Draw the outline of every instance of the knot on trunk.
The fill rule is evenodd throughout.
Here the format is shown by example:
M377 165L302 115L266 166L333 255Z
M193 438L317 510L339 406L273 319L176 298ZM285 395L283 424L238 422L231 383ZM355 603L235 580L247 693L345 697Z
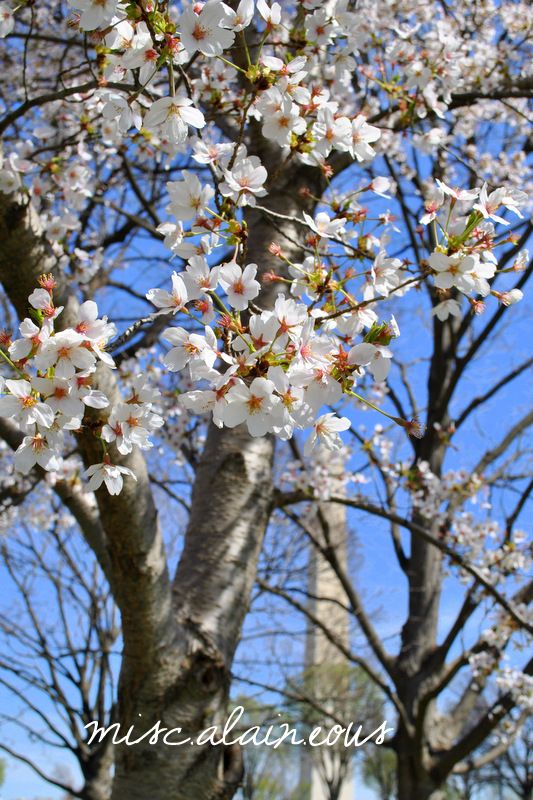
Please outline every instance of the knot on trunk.
M26 204L15 202L8 205L5 211L5 224L7 229L12 231L21 225L25 217L27 209L27 202Z
M232 798L242 781L244 773L244 763L242 749L240 745L235 743L224 747L222 762L222 786L220 800L224 800Z
M220 653L215 654L199 653L196 656L191 666L193 675L202 691L209 694L213 694L226 686L228 677L225 663Z

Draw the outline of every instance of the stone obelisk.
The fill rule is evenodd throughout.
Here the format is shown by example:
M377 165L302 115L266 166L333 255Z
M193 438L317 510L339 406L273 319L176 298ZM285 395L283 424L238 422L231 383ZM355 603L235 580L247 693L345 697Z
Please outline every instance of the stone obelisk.
M320 706L340 719L350 722L349 683L349 665L345 657L321 629L308 621L305 650L306 688ZM351 752L343 747L314 747L302 747L300 771L301 796L308 800L354 800L354 781ZM308 579L309 606L313 615L319 620L344 644L349 645L349 615L345 608L346 596L332 567L315 546L310 544ZM338 560L343 569L347 569L347 531L346 508L341 503L319 502L317 511L310 516L306 524L313 538L322 545L328 545L334 549ZM344 459L327 451L320 454L320 459L327 474L327 481L332 483L331 494L338 496L344 493ZM329 730L335 722L331 719L322 719L313 710L313 722Z

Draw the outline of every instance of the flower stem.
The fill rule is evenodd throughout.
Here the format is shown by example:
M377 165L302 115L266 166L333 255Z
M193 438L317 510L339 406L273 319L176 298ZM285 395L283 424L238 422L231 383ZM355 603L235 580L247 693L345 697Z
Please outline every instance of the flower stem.
M6 353L5 354L1 348L0 349L0 356L8 363L10 367L18 373L21 377L25 379L26 377L25 373L16 366Z

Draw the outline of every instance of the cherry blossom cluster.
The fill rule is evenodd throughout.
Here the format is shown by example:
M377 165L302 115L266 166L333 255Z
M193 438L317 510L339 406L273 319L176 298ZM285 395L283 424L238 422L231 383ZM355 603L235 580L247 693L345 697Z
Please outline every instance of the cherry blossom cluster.
M165 15L153 5L75 0L70 4L80 13L76 23L83 31L93 31L106 56L103 71L104 83L131 85L134 70L143 89L129 98L115 89L101 91L102 114L115 131L108 129L108 137L125 135L132 127L158 137L170 153L180 151L186 143L191 129L199 130L206 125L205 116L189 96L193 89L200 100L217 92L241 71L253 87L250 97L245 97L246 113L262 122L262 134L282 148L296 148L304 162L321 163L334 149L362 161L371 158L374 152L370 144L379 137L379 131L358 114L342 115L327 89L316 89L314 81L321 66L320 59L308 65L308 56L298 56L289 62L268 52L265 41L271 37L282 45L286 29L281 6L274 2L271 7L263 0L243 0L235 11L219 0L187 6L180 14L173 8ZM356 18L339 3L334 17L322 10L308 11L305 32L310 47L324 55L334 39L339 49L351 38L351 27ZM247 50L247 69L235 64L222 55L251 23L255 16L264 32L259 57L255 62ZM188 85L177 88L174 77L166 88L159 83L162 66L177 71L198 55L203 65L201 78L188 78ZM339 78L347 80L350 64L338 59ZM235 86L229 98L243 102ZM148 91L155 91L156 99L150 103Z
M430 521L440 517L443 521L451 516L451 521L446 528L446 540L454 549L468 557L468 562L475 565L486 581L495 585L504 577L510 575L526 575L531 570L532 560L528 538L524 530L514 530L512 536L507 536L496 520L475 516L472 510L462 509L467 502L476 507L482 512L490 510L491 506L487 499L487 487L483 476L464 470L450 470L440 477L432 472L427 462L419 461L414 467L398 462L389 465L387 472L397 481L401 481L408 491L413 508L422 516ZM459 570L461 580L467 583L472 579L467 571Z
M55 321L64 309L54 305L53 290L56 284L51 275L41 277L40 286L29 295L30 316L21 321L19 328L20 337L12 340L10 334L2 333L0 355L14 377L0 378L0 417L12 419L24 436L14 455L15 470L27 475L36 465L51 473L59 473L62 469L66 435L80 431L88 408L100 410L111 406L108 398L101 390L91 387L98 361L113 369L114 361L104 349L117 328L104 317L99 320L96 302L89 300L79 306L73 326L60 330L55 330ZM121 456L130 453L135 445L142 449L150 448L149 432L163 425L163 419L150 409L159 392L149 387L142 374L130 384L129 396L123 401L113 405L105 423L101 425L98 435L102 443L104 458L101 463L89 466L86 472L89 490L95 490L104 482L111 495L119 493L123 485L123 474L136 478L128 467L111 463L105 443L114 443Z
M519 302L523 295L518 288L502 293L491 289L490 279L494 278L498 269L498 260L495 248L503 242L513 240L506 237L497 240L494 222L508 226L509 222L497 214L500 208L506 208L522 219L520 207L525 205L528 199L525 193L516 189L499 188L489 193L485 184L479 189L465 190L448 186L438 179L425 204L425 212L420 221L423 225L433 224L437 246L428 259L428 266L431 270L435 287L446 297L432 311L442 322L450 316L462 316L459 300L451 294L454 289L467 296L477 314L483 310L483 299L492 294L506 306ZM529 257L528 250L520 252L512 268L515 272L525 267Z
M34 158L35 147L29 139L17 143L16 148L3 157L0 149L0 191L5 194L17 193L31 198L33 207L38 214L45 238L56 260L57 269L70 273L69 277L82 284L87 283L99 271L103 261L102 248L95 247L89 242L85 248L72 243L79 235L81 226L80 215L94 193L95 179L94 174L96 165L91 152L83 140L75 146L63 147L60 159ZM44 149L57 145L57 131L42 120L32 132ZM75 133L78 123L75 113L61 119L66 138Z
M500 690L511 694L517 706L530 713L533 712L533 677L518 669L510 667L504 667L496 678L496 682Z
M467 42L456 33L464 28L464 12L461 7L452 15L442 14L435 25L426 28L434 19L436 11L421 3L388 5L379 9L369 0L363 0L352 10L347 0L336 0L323 7L322 2L302 2L305 18L302 26L306 44L318 65L325 61L329 71L328 77L338 91L346 91L357 68L357 56L363 50L376 56L359 69L367 83L377 83L385 95L397 101L404 118L424 119L430 110L442 117L452 92L466 83L468 79L497 83L502 63L512 59L512 35L502 42L497 25L503 23L516 38L527 28L527 15L514 7L515 15L491 2L486 3L476 19L481 35ZM82 30L91 32L118 29L105 37L105 44L112 50L108 73L115 77L132 69L139 69L143 86L152 79L162 55L161 43L177 65L185 63L192 57L200 55L203 62L219 58L251 23L255 15L264 29L263 46L267 38L282 43L287 40L295 10L291 4L268 3L264 0L242 0L235 10L222 2L193 3L180 11L172 7L166 16L153 3L133 4L111 0L72 0L71 5L78 13L77 22ZM300 117L292 105L284 103L278 117ZM292 85L292 75L304 66L298 63L285 75L287 84ZM13 23L6 6L4 28L8 33ZM260 65L274 71L282 65L267 61ZM216 75L205 76L211 89L216 84ZM270 76L260 72L256 77L266 82ZM223 74L228 65L221 61L217 66ZM303 125L294 120L296 134ZM374 33L378 28L380 32L379 45ZM271 126L280 128L276 119Z
M496 679L496 684L502 693L510 693L517 707L525 711L530 711L533 707L533 677L511 665L512 656L507 651L511 644L518 651L524 649L520 639L516 640L512 638L516 631L516 623L505 611L500 610L491 626L482 632L477 645L469 654L468 659L472 674L480 690L489 677L495 673ZM517 604L516 609L523 619L531 621L532 617L531 610L525 603Z
M105 158L108 162L125 137L133 141L136 161L157 161L185 150L192 142L191 135L205 127L207 118L199 106L214 93L211 63L226 69L216 91L224 86L229 119L232 115L231 106L244 108L239 125L254 119L263 120L262 134L303 161L322 164L333 149L365 162L375 154L369 143L378 140L380 132L355 111L349 116L339 115L339 103L331 99L329 91L314 92L317 70L305 71L306 55L288 62L268 53L276 50L266 45L256 63L249 62L247 78L253 88L245 104L237 84L238 69L219 59L252 20L256 10L266 38L272 35L282 44L281 6L243 1L235 12L217 0L188 7L179 16L172 7L166 16L149 4L84 2L72 4L80 13L77 23L82 30L94 32L102 89L74 98L79 107L65 107L60 116L61 137L53 107L43 109L26 139L19 140L0 157L0 190L6 193L18 191L28 192L40 214L46 238L51 245L60 269L69 269L75 279L87 283L101 266L101 251L79 246L80 214L94 195L95 174ZM245 147L227 143L205 144L200 134L195 146L197 162L211 168L221 195L238 209L265 195L266 170L254 156L247 156ZM203 76L177 80L173 73L192 58L200 56ZM11 34L15 19L9 7L1 4L6 22L1 35ZM66 142L59 157L49 157L61 138ZM106 145L103 153L94 141L98 138ZM326 52L326 42L318 38L316 43ZM173 72L170 84L165 75L168 67ZM130 89L140 82L143 91ZM175 253L179 248L174 236Z
M342 268L334 253L327 266L331 244L349 244L345 217L323 211L313 218L304 213L301 223L308 230L307 241L313 249L301 264L292 263L277 244L271 250L288 268L288 279L274 273L266 276L269 281L285 281L293 297L279 295L273 311L253 308L260 291L257 264L242 264L240 235L243 229L234 216L226 218L209 207L216 190L185 170L182 181L168 183L169 211L177 221L159 226L171 251L185 257L191 252L183 237L195 236L205 227L206 219L213 220L211 237L203 236L196 255L189 256L184 273L172 273L172 290L152 289L147 296L162 313L183 312L191 317L190 303L201 313L201 323L224 329L224 348L219 350L219 337L207 325L202 333L189 333L185 328L167 329L162 337L174 346L165 358L165 365L174 372L188 367L190 379L209 383L209 388L185 394L181 400L193 411L212 411L215 425L231 427L246 422L252 435L259 436L269 433L288 439L296 428L314 428L306 448L310 450L318 438L332 448L339 447L338 431L348 428L348 419L337 420L331 413L318 415L324 405L335 405L344 393L353 395L357 380L368 369L377 383L386 380L390 367L390 341L400 333L394 320L380 325L372 305L376 299L404 293L418 278L410 279L399 259L389 258L381 245L362 288L362 302L353 297L352 271ZM485 186L479 191L479 200L469 217L452 215L462 193L439 182L441 196L452 193L442 239L426 263L441 294L455 288L468 296L477 311L480 302L469 295L487 296L491 290L488 281L497 271L492 224L481 222L503 204L519 214L518 206L525 199L516 192L501 189L487 196ZM219 191L235 205L255 205L268 175L257 158L248 158L244 146L230 149L211 148L211 164L223 177ZM236 243L233 260L212 268L206 259L219 235ZM450 314L461 314L459 302L452 298L440 301L433 311L442 321ZM516 290L503 294L494 292L506 306L519 300L522 293ZM399 421L411 433L418 434L416 424ZM368 332L358 344L352 339L366 328ZM224 365L223 371L214 368L218 355ZM196 148L200 159L205 158L202 148ZM183 222L191 222L185 233ZM470 201L478 195L470 191ZM430 221L435 222L437 207ZM247 322L240 320L245 311Z
M337 418L333 412L320 413L324 406L337 404L344 393L352 394L358 378L367 366L378 380L387 375L391 354L387 344L400 333L393 318L390 323L371 324L362 342L346 349L333 333L334 327L316 308L315 315L307 304L281 294L277 297L273 309L250 314L246 324L240 315L259 294L260 286L256 279L257 265L251 263L242 268L235 260L210 269L204 256L191 258L183 275L172 274L172 291L153 289L147 295L161 313L183 312L194 317L186 304L205 297L210 316L217 309L215 329L222 340L222 345L212 327L206 325L203 333L193 333L180 326L166 328L161 337L172 346L164 358L164 365L171 371L187 370L192 380L208 384L208 388L183 393L180 400L187 408L202 413L209 409L216 425L230 428L245 422L252 437L273 433L283 439L291 438L295 429L313 429L304 452L309 453L318 440L331 449L340 447L339 432L350 426L348 418ZM216 291L222 288L227 305ZM409 430L416 432L414 424Z
M167 183L170 200L167 210L177 220L158 227L170 251L188 260L184 273L172 275L172 291L153 289L146 296L165 314L181 311L191 317L191 302L200 315L199 321L224 330L224 349L218 350L220 336L205 326L205 333L168 329L162 337L175 346L164 360L170 370L189 369L190 379L210 383L209 388L186 394L181 401L194 411L212 410L215 425L231 427L246 422L252 435L271 433L287 439L296 428L314 428L306 446L308 451L319 437L330 448L339 447L337 432L348 427L348 419L337 420L332 413L317 415L324 405L334 405L344 393L351 394L366 366L377 383L387 379L392 353L387 345L400 333L394 320L380 326L373 307L375 300L402 295L429 274L442 296L455 288L467 295L476 312L482 310L481 298L491 293L489 280L497 271L493 225L485 222L502 204L521 216L518 207L526 201L522 193L512 190L460 192L439 181L438 192L451 196L441 240L420 272L407 270L401 260L388 257L385 247L388 236L377 239L359 232L357 248L350 241L368 215L354 199L365 189L381 194L390 184L380 177L346 197L330 200L331 213L324 211L293 220L305 230L309 253L302 263L293 263L274 242L270 251L285 265L286 274L268 273L262 279L284 283L299 302L280 294L274 311L253 308L260 291L258 265L243 263L246 228L235 214L241 205L255 206L266 190L267 171L256 156L249 157L244 145L194 143L193 156L199 163L211 166L217 187L203 183L197 175L185 169L182 180ZM355 260L370 261L359 300L354 295L353 271L348 263ZM207 258L222 243L235 245L233 260L211 268ZM433 312L442 320L461 313L459 301L451 296L437 304ZM457 200L474 199L480 194L471 215L457 215ZM514 290L506 293L493 292L505 306L520 300L521 292ZM438 203L422 222L436 223ZM416 435L417 424L394 419ZM369 329L360 343L351 340L365 328ZM218 355L225 364L222 372L213 366ZM216 204L217 191L224 200ZM189 240L202 237L196 246Z

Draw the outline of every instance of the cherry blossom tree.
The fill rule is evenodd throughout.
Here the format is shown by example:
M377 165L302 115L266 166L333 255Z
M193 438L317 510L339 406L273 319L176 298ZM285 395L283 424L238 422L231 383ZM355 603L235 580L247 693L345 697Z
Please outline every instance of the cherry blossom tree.
M493 674L517 631L532 631L526 614L532 588L520 579L528 558L516 526L532 487L522 485L503 534L462 507L483 485L485 471L500 464L531 423L530 412L503 430L500 442L480 456L471 476L443 471L456 432L482 403L522 376L532 361L500 366L495 382L468 401L454 421L450 408L474 359L503 320L512 326L531 270L525 245L531 232L524 183L527 125L529 8L522 2L430 4L412 0L386 1L187 3L74 0L65 4L0 3L2 49L0 208L0 276L4 288L0 422L8 493L19 482L40 488L69 509L106 579L121 615L123 649L116 715L122 727L162 723L192 735L225 719L233 661L254 584L265 531L275 509L288 509L304 527L297 508L323 498L323 451L361 445L383 480L384 502L330 491L326 499L388 519L397 557L409 585L409 610L397 659L388 654L364 616L352 581L335 568L385 678L368 668L398 712L399 798L433 799L446 778L514 706L526 703L532 664L501 672L498 705L466 733L460 724L434 741L433 699L464 668L473 670L460 711ZM145 741L116 748L112 798L230 798L242 779L242 756L237 745L173 748ZM391 377L402 368L402 337L416 337L416 308L432 314L428 393L420 399L406 379L402 398ZM437 642L441 585L450 563L468 583L463 608L443 644ZM388 432L361 438L357 419L379 413L410 444L412 464L388 458ZM446 660L460 632L482 605L496 615L493 626L451 663ZM278 465L291 452L303 465L289 492L278 482ZM9 519L32 513L31 491ZM326 530L315 544L333 566ZM177 561L168 556L179 533L185 534ZM398 491L410 499L405 515L397 506ZM412 537L407 551L401 527Z

